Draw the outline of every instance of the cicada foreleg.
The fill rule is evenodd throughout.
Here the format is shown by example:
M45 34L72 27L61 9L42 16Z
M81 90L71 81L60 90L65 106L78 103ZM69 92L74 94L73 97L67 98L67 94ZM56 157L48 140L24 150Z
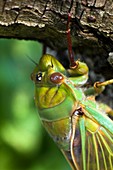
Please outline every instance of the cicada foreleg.
M95 91L97 91L97 93L101 93L103 87L107 86L108 85L113 84L113 79L108 80L103 82L96 82L94 85Z
M91 87L85 90L85 92L84 92L86 96L94 96L95 99L95 96L101 93L102 93L105 88L105 86L112 84L113 84L113 79L110 79L112 80L108 80L103 82L95 82L93 87ZM111 117L113 118L113 109L112 109L106 104L102 103L98 103L99 108L102 110Z
M67 32L67 38L68 50L69 56L70 66L68 70L67 71L68 73L70 78L69 79L73 81L75 84L75 86L81 85L85 84L88 78L88 74L89 70L86 64L85 63L78 61L80 60L75 61L74 58L74 54L72 48L72 44L71 37L70 26L71 14L69 11L68 15L67 28L66 34Z
M103 82L95 82L93 87L91 87L85 90L84 92L86 96L94 95L95 96L101 93L102 93L105 88L105 86L112 84L113 84L113 79L108 80Z

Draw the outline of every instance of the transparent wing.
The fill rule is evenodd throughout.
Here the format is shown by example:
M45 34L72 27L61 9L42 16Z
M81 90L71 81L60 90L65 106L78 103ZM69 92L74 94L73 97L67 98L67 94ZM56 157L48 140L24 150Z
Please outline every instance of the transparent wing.
M113 134L111 134L108 130L101 126L96 122L95 122L84 116L79 117L81 118L74 117L72 121L72 135L70 141L70 151L63 151L63 152L67 158L72 167L72 169L77 170L113 170Z
M92 133L88 133L88 136L86 141L87 153L86 161L87 163L87 168L85 169L89 170L92 169L92 170L96 169L99 170L112 170L113 168L113 139L112 139L110 134L105 129L101 127L102 129L103 130L98 129L96 133L90 134Z

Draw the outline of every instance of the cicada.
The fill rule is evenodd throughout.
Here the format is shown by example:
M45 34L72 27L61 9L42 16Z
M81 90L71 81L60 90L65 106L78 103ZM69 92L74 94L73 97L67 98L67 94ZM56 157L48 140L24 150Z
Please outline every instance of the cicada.
M72 50L72 46L69 26L71 15L69 12L68 17L67 28L66 35L67 33L68 47L69 57L70 61L70 65L68 69L65 69L61 63L53 56L48 54L43 55L40 60L36 67L31 75L31 79L35 82L35 101L37 109L43 124L45 128L58 146L66 158L73 170L113 170L113 122L111 118L113 117L113 110L107 105L96 101L95 97L103 91L106 85L113 83L113 79L103 82L98 82L94 83L94 86L87 88L82 87L87 82L89 70L88 67L85 63L78 60L74 62L74 56Z
M39 62L33 72L31 77L35 84L35 101L40 117L45 128L58 146L68 161L71 166L73 170L113 170L113 122L111 118L113 114L113 112L111 108L105 104L96 101L95 96L102 92L105 86L109 84L113 83L113 80L102 82L96 82L93 87L83 88L83 86L86 82L88 78L88 67L84 62L76 61L75 66L70 68L66 70L60 62L54 57L48 54L44 54L41 58Z

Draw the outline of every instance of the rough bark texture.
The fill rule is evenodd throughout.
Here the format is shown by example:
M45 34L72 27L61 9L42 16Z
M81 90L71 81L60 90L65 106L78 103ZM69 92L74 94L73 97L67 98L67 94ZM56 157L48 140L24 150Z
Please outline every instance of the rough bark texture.
M108 54L113 51L113 0L31 0L0 0L0 37L8 38L29 39L38 40L53 48L56 51L65 49L67 48L66 29L67 20L69 11L72 15L70 23L71 32L72 40L73 47L76 47L76 51L80 53L84 54L85 57L90 55L90 59L94 61L94 68L96 62L96 71L100 72L106 76L107 79L113 77L112 73L113 71L112 64L111 65L107 62ZM110 62L112 63L112 57Z
M67 46L66 37L66 29L67 17L69 10L72 15L71 23L70 21L72 34L73 46L78 45L86 45L90 46L94 45L98 46L99 45L103 46L107 51L113 51L113 42L112 44L113 38L113 0L31 0L0 0L0 37L7 37L30 39L37 39L47 43L47 44L55 49L61 48L65 48Z

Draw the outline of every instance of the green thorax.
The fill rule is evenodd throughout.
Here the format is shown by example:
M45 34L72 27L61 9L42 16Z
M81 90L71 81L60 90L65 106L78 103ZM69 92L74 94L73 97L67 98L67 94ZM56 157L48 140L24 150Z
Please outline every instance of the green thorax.
M69 117L77 107L79 102L84 98L84 96L81 90L79 89L74 88L76 87L70 88L71 84L67 83L69 84L62 83L64 84L58 85L60 86L46 87L41 87L34 89L36 90L35 94L36 102L35 100L38 110L39 114L41 118L41 119L49 121L58 120L63 119L61 118Z

